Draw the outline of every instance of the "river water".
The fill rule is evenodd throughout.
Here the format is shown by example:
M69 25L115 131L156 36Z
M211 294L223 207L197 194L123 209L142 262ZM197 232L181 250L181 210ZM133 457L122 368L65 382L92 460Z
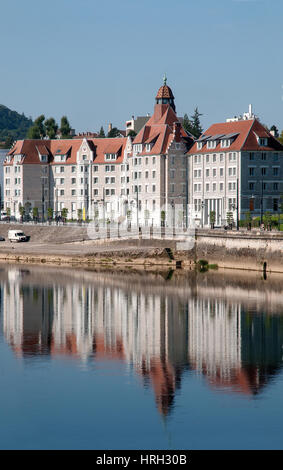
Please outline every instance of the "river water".
M0 359L1 388L0 448L8 449L283 449L283 376L282 372L283 318L283 277L274 276L263 279L260 274L236 272L215 272L201 273L89 270L3 265L0 269L1 304Z

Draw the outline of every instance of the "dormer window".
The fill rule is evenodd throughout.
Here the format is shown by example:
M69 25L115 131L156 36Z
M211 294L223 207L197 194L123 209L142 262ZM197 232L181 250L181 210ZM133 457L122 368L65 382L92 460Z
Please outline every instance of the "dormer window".
M22 156L20 155L14 155L14 163L20 163L21 162Z
M134 151L135 153L142 152L142 144L135 144L134 147Z
M217 141L215 140L212 141L208 140L207 143L207 148L212 149L216 148L216 145Z
M225 139L221 140L221 146L222 148L229 147L231 144L231 140L229 139Z
M47 162L48 160L48 159L47 155L40 155L40 161L43 162Z
M66 160L66 155L55 155L55 162L65 162Z
M268 144L268 139L266 138L259 138L258 141L259 145L262 146L267 146Z
M200 150L201 150L203 146L203 142L197 142L197 149Z
M149 143L147 144L146 145L146 152L150 152L152 147L153 146Z
M113 153L108 153L106 154L105 155L105 160L107 161L111 160L112 161L117 159L117 154Z

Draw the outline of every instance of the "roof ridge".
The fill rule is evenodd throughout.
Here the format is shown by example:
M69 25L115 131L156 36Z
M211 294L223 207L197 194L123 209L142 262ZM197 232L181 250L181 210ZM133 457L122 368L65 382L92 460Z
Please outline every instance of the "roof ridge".
M244 141L240 149L241 152L248 138L248 136L249 136L253 126L256 120L256 118L254 118L248 132Z

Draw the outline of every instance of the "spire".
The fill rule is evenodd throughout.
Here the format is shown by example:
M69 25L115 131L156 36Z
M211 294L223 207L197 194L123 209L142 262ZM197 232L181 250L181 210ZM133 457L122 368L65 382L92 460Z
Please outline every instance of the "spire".
M163 79L164 86L166 86L167 80L166 74L165 72Z

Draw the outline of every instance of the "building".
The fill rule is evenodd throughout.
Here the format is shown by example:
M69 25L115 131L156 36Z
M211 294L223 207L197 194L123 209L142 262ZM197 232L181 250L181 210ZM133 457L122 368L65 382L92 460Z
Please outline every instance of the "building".
M153 116L148 120L133 141L131 137L97 138L87 135L72 139L38 140L27 140L17 141L7 155L4 165L4 209L10 209L11 216L20 217L21 207L25 208L25 215L31 215L34 208L37 208L40 220L47 219L47 212L60 215L63 209L67 209L69 219L77 219L79 209L85 218L119 221L130 220L133 225L142 224L159 224L169 219L169 211L178 204L181 206L180 225L184 224L185 207L188 201L187 168L188 158L186 154L193 142L192 136L186 133L176 115L173 93L167 85L165 79L157 94Z
M129 158L129 164L131 176L130 195L133 203L138 206L140 222L144 225L158 223L171 224L173 217L176 225L182 226L186 224L186 210L188 203L188 159L186 153L193 143L193 137L185 131L176 113L173 91L167 86L165 77L164 84L158 90L153 114L134 139L132 153Z
M259 121L253 114L250 106L249 113L245 113L242 118L236 118L230 119L223 123L214 124L207 129L194 144L189 153L190 157L189 184L189 196L192 207L192 216L201 227L210 225L211 212L215 212L215 225L219 226L227 224L227 213L232 213L235 225L240 220L245 218L245 213L250 212L252 216L258 216L262 217L265 212L278 213L280 195L283 191L283 146Z

